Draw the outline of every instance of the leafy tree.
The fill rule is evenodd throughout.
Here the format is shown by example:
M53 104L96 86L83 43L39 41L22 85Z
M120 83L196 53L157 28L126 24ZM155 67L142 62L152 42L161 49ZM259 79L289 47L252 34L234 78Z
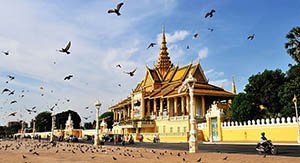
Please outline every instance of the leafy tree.
M6 127L4 126L0 126L0 136L2 137L6 136Z
M114 124L113 119L113 112L107 112L103 113L100 117L100 119L104 119L104 117L107 124L107 128L112 128L113 126L113 122Z
M300 27L298 26L293 28L292 28L286 36L286 37L288 40L287 44L286 42L285 45L286 50L287 48L287 53L298 63L300 63Z
M261 118L261 111L256 105L251 102L251 99L247 94L243 93L239 93L234 99L230 110L232 119L233 121L237 121L240 122L249 120L254 119Z
M296 64L296 65L291 66L289 70L286 72L286 76L288 81L293 80L300 77L300 64Z
M281 101L280 103L279 91L281 90L281 86L285 83L286 79L285 78L285 74L280 71L282 70L276 69L275 71L271 70L266 70L262 73L259 73L255 75L252 75L249 79L249 83L245 86L245 91L247 95L247 99L250 103L258 108L260 107L258 106L264 106L266 109L264 114L263 112L263 117L267 118L272 117L277 117L283 107Z
M73 125L74 129L79 129L80 127L81 118L80 117L77 112L71 111L73 110L69 110L61 113L56 114L56 128L59 129L65 129L65 124L68 119L69 114L71 114L71 118L73 121Z
M40 113L35 117L36 121L35 125L37 133L38 132L51 131L52 121L51 113L46 111Z
M93 129L93 124L90 122L86 123L84 123L84 129Z
M22 127L21 122L19 123L14 124L11 126L6 128L6 134L8 135L12 135L18 132L18 129L19 131Z
M292 101L294 94L298 97L300 97L300 66L299 64L291 67L287 72L287 80L283 86L281 88L279 92L280 100L283 106L283 108L281 111L282 116L295 116L295 113L294 104Z

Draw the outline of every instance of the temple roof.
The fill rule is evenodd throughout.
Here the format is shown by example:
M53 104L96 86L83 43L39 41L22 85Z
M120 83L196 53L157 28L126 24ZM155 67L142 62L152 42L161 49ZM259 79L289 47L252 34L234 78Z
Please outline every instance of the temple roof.
M164 26L163 28L162 35L162 39L160 51L159 57L156 65L156 68L161 76L162 77L164 77L169 69L172 67L172 64L169 56L167 50L168 49L166 45L167 44L165 35Z
M163 28L162 36L162 40L159 57L156 66L152 69L146 66L146 74L143 80L137 84L136 88L135 88L132 93L144 92L143 93L144 98L161 98L180 95L187 94L187 91L179 94L178 93L179 86L181 86L183 82L188 76L190 73L197 81L194 86L194 94L197 95L218 96L223 97L232 97L236 94L226 91L222 88L209 84L207 79L199 62L195 64L190 63L190 64L180 67L178 65L174 66L171 62L167 50L165 33ZM118 108L127 105L131 103L131 99L132 98L128 97L117 104L111 107L111 109Z
M116 108L118 108L126 105L131 104L131 97L126 97L128 98L124 99L120 102L110 107L109 109L112 110Z

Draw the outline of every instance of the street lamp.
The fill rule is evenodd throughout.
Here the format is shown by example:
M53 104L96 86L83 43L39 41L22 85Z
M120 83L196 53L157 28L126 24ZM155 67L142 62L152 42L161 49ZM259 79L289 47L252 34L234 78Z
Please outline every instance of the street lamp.
M21 124L21 131L22 137L23 139L25 134L24 131L24 127L25 129L24 125L24 121L22 119Z
M96 111L96 132L95 130L96 134L95 132L94 145L96 145L94 146L99 145L99 112L101 105L100 101L98 99L95 103Z
M296 120L298 127L298 138L297 141L299 145L300 142L300 130L299 119L298 115L297 102L297 98L295 94L294 93L294 97L292 101L294 102L296 114Z
M190 74L189 73L189 77L183 82L178 91L178 93L180 93L187 90L188 88L189 92L190 100L190 104L189 104L191 109L190 114L190 125L189 148L189 152L192 153L196 153L198 150L197 132L196 125L197 125L195 117L195 110L193 109L194 103L193 96L194 98L193 88L194 90L194 85L197 80Z
M53 140L55 126L56 116L54 112L53 111L51 115L52 117L52 124L51 129L50 142L54 141Z
M34 117L33 120L33 124L32 129L33 127L32 131L33 135L32 133L32 139L34 139L35 133L35 121L36 121Z

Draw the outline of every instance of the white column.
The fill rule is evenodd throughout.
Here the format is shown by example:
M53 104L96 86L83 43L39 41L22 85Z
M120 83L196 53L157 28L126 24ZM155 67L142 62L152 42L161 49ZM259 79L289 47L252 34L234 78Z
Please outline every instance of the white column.
M33 128L32 132L33 134L32 135L32 139L34 139L35 133L35 121L36 121L34 117L33 122Z
M96 107L96 129L95 133L96 131L94 141L94 145L99 145L99 112L101 104L99 101L96 101L95 105Z
M192 153L196 153L198 150L197 132L196 125L195 114L195 110L193 109L195 104L194 103L194 97L193 99L194 95L193 90L194 85L189 85L190 104L190 109L191 107L190 112L190 126L191 124L190 131L189 148L189 152Z
M52 115L52 124L51 129L50 142L54 141L53 140L54 133L55 125L56 118L55 113L52 113L51 117Z
M197 81L194 77L193 79L191 73L187 79L186 78L182 85L179 89L178 92L180 93L187 89L189 90L190 102L189 104L190 108L190 129L189 146L189 152L192 153L196 153L198 150L197 132L198 133L196 126L195 114L195 110L193 109L195 105L194 100L194 95L193 91L194 87L194 83Z

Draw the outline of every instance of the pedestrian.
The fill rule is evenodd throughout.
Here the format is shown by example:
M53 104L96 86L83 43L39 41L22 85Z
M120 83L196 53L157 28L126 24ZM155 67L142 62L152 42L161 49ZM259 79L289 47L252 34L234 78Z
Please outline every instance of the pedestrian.
M141 133L140 138L140 142L143 142L143 135Z

